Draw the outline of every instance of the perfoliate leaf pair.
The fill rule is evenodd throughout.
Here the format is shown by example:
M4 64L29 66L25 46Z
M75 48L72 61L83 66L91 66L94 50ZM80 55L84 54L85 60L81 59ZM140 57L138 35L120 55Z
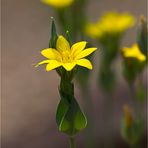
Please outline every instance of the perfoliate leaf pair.
M65 133L71 136L73 136L80 131L86 127L87 123L87 121L85 116L81 110L76 100L74 99L76 98L72 98L70 102L68 100L61 96L61 99L57 109L56 118L57 124L60 131Z

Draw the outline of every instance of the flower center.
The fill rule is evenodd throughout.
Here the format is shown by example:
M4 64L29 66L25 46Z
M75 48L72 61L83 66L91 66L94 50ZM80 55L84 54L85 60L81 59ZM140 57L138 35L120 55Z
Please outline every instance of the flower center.
M61 53L62 57L62 62L64 63L68 63L73 61L73 58L70 52L68 51L64 51Z

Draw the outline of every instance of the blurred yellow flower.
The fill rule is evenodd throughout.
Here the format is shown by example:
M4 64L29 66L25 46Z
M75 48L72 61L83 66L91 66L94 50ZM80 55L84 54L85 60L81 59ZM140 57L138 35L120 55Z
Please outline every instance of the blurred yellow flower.
M86 25L85 30L86 35L90 36L92 38L99 38L97 37L101 36L102 33L100 29L98 28L98 24L96 23L92 24L94 23L90 23Z
M98 38L104 34L108 34L121 33L125 31L129 28L133 26L135 24L135 20L133 16L127 13L108 12L104 14L96 23L92 24L90 24L86 25L85 31L88 36L89 34L89 36L94 38Z
M72 4L74 0L41 0L42 3L43 1L43 3L51 6L57 8L63 8L68 6Z
M72 45L72 47L71 48L68 42L64 37L60 35L57 40L56 45L56 49L50 48L45 49L41 51L41 54L45 57L49 59L42 61L36 65L36 67L43 64L47 64L46 69L46 71L49 71L59 67L62 66L68 71L70 71L77 65L85 67L89 69L92 69L92 65L90 61L89 60L84 58L85 57L89 55L97 49L98 48L88 48L84 50L85 47L87 42L84 41L78 42Z
M125 58L135 58L141 62L142 62L146 60L146 56L141 52L137 44L134 44L131 48L125 47L122 49L123 55Z

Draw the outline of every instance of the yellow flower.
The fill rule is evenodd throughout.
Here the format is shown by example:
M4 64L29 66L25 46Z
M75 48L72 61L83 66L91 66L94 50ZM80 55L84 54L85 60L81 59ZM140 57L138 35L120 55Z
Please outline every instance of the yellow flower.
M122 49L123 55L125 58L135 58L141 62L142 62L146 60L146 56L141 52L137 44L134 44L131 48L125 47Z
M96 23L92 24L94 23L90 23L86 25L85 29L85 33L92 38L97 38L97 37L102 35L102 33L100 29L98 29L98 24L97 23L95 24Z
M62 66L68 71L70 71L77 65L85 67L89 69L92 69L92 65L90 61L89 60L84 58L85 57L89 55L97 49L98 48L90 48L84 49L86 45L87 42L83 41L73 44L71 48L68 42L64 37L60 35L57 40L56 45L56 49L50 48L45 49L41 51L41 54L45 57L49 59L42 61L36 65L36 67L43 64L47 64L46 69L46 71L49 71L59 67Z
M104 14L96 23L92 24L90 24L86 25L85 31L87 35L89 35L91 37L98 38L102 36L104 34L123 33L121 32L123 32L127 30L127 29L131 27L135 24L135 20L133 16L127 13L120 13L122 14L115 12L108 12Z
M41 0L42 3L43 1L43 3L51 6L57 8L63 8L68 6L72 4L74 0Z

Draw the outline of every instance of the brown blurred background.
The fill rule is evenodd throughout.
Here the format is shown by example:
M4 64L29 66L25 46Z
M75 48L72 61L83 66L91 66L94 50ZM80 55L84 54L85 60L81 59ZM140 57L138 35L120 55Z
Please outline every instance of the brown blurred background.
M54 15L53 11L48 7L40 3L40 0L2 0L2 54L2 132L2 148L67 148L68 146L66 136L58 131L55 120L55 111L59 100L58 89L59 79L55 71L54 71L48 73L42 68L37 69L33 66L43 58L40 55L40 50L48 46L50 27L50 17ZM120 12L128 11L129 12L138 18L142 14L146 15L147 0L90 0L87 13L92 21L97 19L103 11L116 10ZM93 110L94 122L98 127L95 131L96 139L98 143L102 142L104 133L103 130L103 123L101 119L102 115L101 112L104 107L103 104L103 98L102 94L98 89L95 82L95 69L92 73L92 79L90 88L92 95L94 111ZM119 131L120 122L120 118L122 114L122 105L128 101L128 91L127 84L120 75L119 80L114 100L114 118L114 126L115 134L114 136L119 138L119 142L122 142ZM128 32L124 38L123 45L131 45L136 39L136 27ZM77 136L78 148L84 147L84 131ZM76 95L81 106L85 108L80 90L78 85L76 85ZM118 67L118 72L120 71L120 67ZM99 55L99 52L95 53Z

